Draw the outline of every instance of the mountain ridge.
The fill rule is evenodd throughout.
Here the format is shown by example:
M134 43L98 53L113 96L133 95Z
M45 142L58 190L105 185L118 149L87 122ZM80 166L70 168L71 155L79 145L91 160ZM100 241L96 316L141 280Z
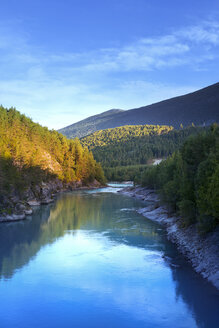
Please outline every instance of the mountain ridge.
M120 114L118 113L125 111L121 109L110 109L99 114L93 115L87 118L63 128L58 130L58 131L66 136L71 138L71 136L69 136L69 131L71 131L70 133L74 135L75 132L76 134L75 136L80 138L84 136L92 133L96 131L95 126L99 124L104 120L106 121L110 119L112 115ZM94 123L93 126L94 130L89 128L86 123L88 123L88 125L90 125L89 123ZM82 132L78 132L77 129L78 124L80 125L79 130Z
M214 122L219 122L219 82L193 92L183 95L160 101L149 105L127 110L113 109L90 117L59 130L58 131L68 137L68 138L83 137L99 130L127 125L151 124L156 125L170 125L178 129L181 124L187 126L193 123L196 125L209 125Z

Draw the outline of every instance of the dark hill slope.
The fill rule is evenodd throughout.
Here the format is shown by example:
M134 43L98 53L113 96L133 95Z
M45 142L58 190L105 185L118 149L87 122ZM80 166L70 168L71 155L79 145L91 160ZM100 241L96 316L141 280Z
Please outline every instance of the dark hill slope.
M92 133L102 128L99 127L107 125L107 122L113 120L119 113L123 112L123 110L117 109L112 109L97 115L91 116L85 119L59 130L59 132L68 137L69 138L73 138L78 137L80 138L87 135Z
M69 137L73 138L77 136L80 137L85 136L95 131L110 128L126 125L155 124L164 125L170 125L179 128L180 124L187 126L193 123L196 125L210 124L213 122L219 122L219 83L217 83L192 93L162 101L157 103L139 108L127 110L127 111L114 110L102 113L102 114L93 116L58 131Z

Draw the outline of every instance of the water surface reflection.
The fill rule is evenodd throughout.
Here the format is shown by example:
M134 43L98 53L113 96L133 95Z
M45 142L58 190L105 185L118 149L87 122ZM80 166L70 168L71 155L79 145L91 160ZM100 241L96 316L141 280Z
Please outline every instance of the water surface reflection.
M172 244L168 242L161 227L137 214L135 210L143 205L140 201L114 193L106 193L110 190L61 194L53 205L38 208L29 220L13 224L0 225L0 272L1 276L0 287L0 311L3 327L72 327L73 324L78 327L218 327L219 323L218 313L219 303L219 293L209 284L197 275L177 252Z

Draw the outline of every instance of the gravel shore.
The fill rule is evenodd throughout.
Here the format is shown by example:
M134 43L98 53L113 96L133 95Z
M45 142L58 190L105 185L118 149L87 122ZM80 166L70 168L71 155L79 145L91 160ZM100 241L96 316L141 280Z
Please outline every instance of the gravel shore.
M175 243L180 251L191 263L196 272L200 273L203 277L207 279L219 290L219 229L203 236L198 233L194 225L184 228L180 227L180 218L169 213L166 207L160 204L159 198L155 191L146 188L138 187L129 187L118 191L123 194L140 199L147 202L147 206L138 210L138 212L149 219L157 222L163 225L167 232L168 239Z

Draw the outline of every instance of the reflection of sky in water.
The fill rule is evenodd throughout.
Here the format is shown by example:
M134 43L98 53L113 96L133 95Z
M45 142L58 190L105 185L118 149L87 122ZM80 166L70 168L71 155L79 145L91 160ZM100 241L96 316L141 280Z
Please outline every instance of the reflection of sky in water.
M73 306L78 306L77 299L84 302L90 302L91 297L95 302L95 308L112 310L112 314L116 311L126 313L130 320L140 320L146 323L157 324L164 322L168 319L174 325L180 317L184 322L180 327L195 327L191 314L184 315L187 310L183 301L179 299L176 304L174 288L174 284L171 278L171 270L165 265L160 253L155 251L149 251L135 247L113 243L104 236L83 231L78 231L75 235L68 233L52 245L46 247L39 252L36 260L30 263L26 270L22 270L16 274L11 286L5 285L2 291L8 294L7 298L12 292L13 286L19 290L17 297L18 307L22 311L22 301L34 297L34 302L41 302L45 307L47 301L51 302L56 306L56 299L64 306L69 303ZM28 289L26 294L21 289L22 285ZM22 282L21 287L17 286L18 281ZM92 312L94 304L90 304Z
M137 214L134 209L143 206L141 202L125 196L96 191L97 197L90 192L70 193L61 195L55 204L38 210L32 220L21 225L5 226L0 231L0 237L10 233L10 238L4 240L5 249L1 248L0 254L2 279L0 281L0 307L1 327L81 327L169 327L202 327L217 328L219 323L217 311L219 303L217 291L192 271L175 249L167 240L161 227ZM25 234L19 238L23 230Z

